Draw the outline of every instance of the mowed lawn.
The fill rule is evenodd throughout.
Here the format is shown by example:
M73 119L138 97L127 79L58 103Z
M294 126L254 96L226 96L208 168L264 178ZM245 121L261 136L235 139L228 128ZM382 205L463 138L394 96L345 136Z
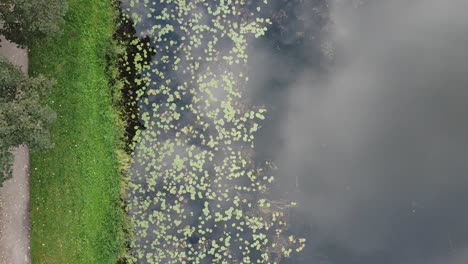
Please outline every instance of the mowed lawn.
M118 114L113 104L106 74L105 50L111 43L115 27L114 19L116 12L110 0L68 0L69 8L63 34L53 38L36 43L30 50L30 75L36 75L41 73L56 79L58 84L46 100L57 112L57 121L52 130L52 139L55 145L53 149L32 154L31 175L31 187L32 257L33 263L55 264L80 263L90 264L109 263L115 264L125 250L125 243L122 228L125 218L120 206L121 179L116 149L121 147L120 137L122 129L118 125Z

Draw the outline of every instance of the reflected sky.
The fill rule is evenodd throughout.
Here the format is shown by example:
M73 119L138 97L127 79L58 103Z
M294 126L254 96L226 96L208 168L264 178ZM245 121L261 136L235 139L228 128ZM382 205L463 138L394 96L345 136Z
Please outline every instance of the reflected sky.
M359 264L468 264L468 210L465 204L468 199L468 33L468 2L463 0L329 0L271 0L270 8L262 11L274 21L266 37L257 40L249 47L250 77L249 93L253 104L264 104L269 110L268 118L257 136L257 155L278 164L276 196L299 200L299 207L293 214L293 229L307 237L309 242L305 252L283 263ZM136 28L140 35L144 35L144 28Z
M251 67L251 90L253 101L263 103L270 109L270 118L260 133L257 146L265 159L274 159L278 165L279 195L299 199L300 208L295 212L294 227L309 237L309 245L305 253L284 263L391 264L468 264L468 210L465 204L468 199L468 18L464 13L468 7L468 2L455 0L441 1L427 0L399 1L383 1L309 1L290 1L289 19L281 21L284 31L278 22L266 39L258 40L250 51ZM272 1L280 7L284 1ZM318 14L322 17L318 21L312 18Z

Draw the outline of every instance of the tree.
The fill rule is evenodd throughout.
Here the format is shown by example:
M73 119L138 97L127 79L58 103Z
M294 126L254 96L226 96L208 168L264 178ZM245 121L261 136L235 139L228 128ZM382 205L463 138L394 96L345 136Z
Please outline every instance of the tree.
M41 97L45 96L50 87L54 85L54 81L48 79L42 76L31 78L25 77L20 70L9 63L4 58L0 57L0 185L11 175L12 157L11 149L22 144L26 144L33 150L44 148L48 148L52 146L48 129L54 121L56 116L54 111L50 107L42 105L40 101Z
M51 34L59 32L61 26L64 22L63 18L67 10L68 6L66 0L2 0L0 3L0 19L3 23L3 26L0 30L0 35L4 35L8 39L16 43L21 46L29 46L33 41Z

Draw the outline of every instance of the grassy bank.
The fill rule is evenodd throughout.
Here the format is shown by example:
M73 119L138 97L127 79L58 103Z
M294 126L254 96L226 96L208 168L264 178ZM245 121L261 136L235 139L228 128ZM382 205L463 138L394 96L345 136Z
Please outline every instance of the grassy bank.
M120 137L122 130L118 124L118 115L113 106L106 68L106 51L112 48L111 42L115 27L114 19L117 14L110 0L68 0L69 8L63 34L37 44L30 49L30 71L32 75L42 73L57 80L58 84L47 99L58 115L57 121L51 132L55 148L45 152L33 153L31 168L31 213L32 229L31 238L33 263L87 263L115 263L124 251L124 236L122 230L124 215L120 208L121 178L119 172L119 165L116 149L121 148Z

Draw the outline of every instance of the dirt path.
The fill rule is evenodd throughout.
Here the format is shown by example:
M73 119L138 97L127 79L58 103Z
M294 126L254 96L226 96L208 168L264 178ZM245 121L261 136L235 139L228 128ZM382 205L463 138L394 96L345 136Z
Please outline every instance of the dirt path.
M14 150L15 159L13 169L13 177L5 182L3 187L0 188L0 264L27 264L31 263L30 256L30 231L29 208L29 149L25 146L21 146ZM14 64L21 68L26 75L28 71L28 55L27 51L23 49L19 49L14 45L5 41L1 36L1 40L0 55L4 56Z

